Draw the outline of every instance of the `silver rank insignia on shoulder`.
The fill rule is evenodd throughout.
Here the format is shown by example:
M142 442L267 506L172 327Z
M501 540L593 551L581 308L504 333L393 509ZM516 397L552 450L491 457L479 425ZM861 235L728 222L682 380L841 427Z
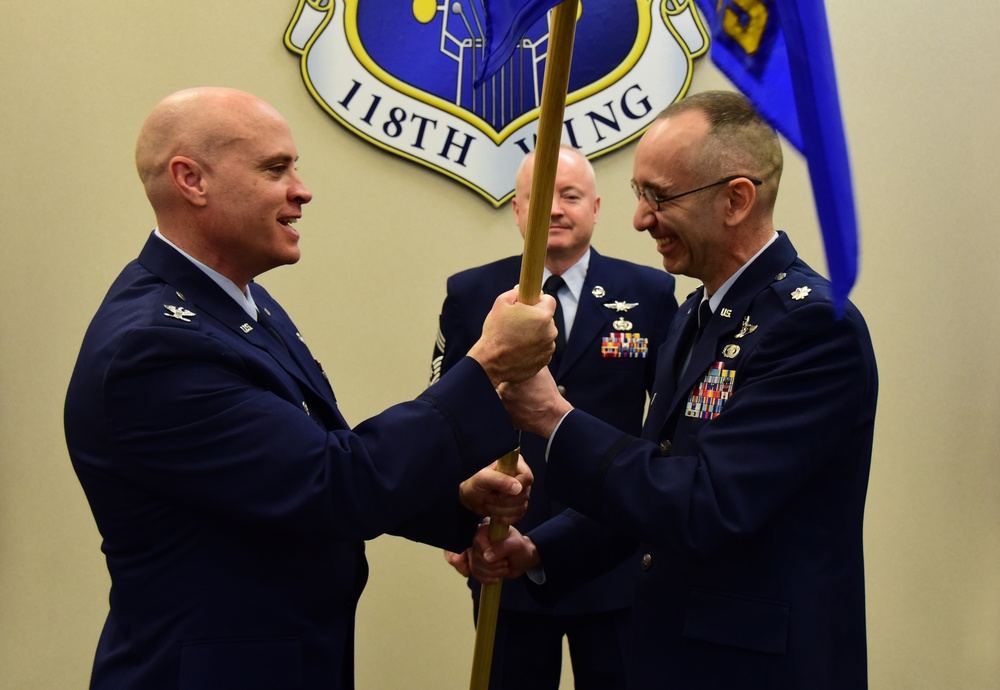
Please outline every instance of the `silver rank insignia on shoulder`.
M733 337L738 338L742 338L749 334L753 333L757 329L758 325L752 325L750 322L750 318L747 314L744 318L741 325L741 330Z
M163 305L168 311L164 313L164 315L186 322L190 322L190 317L197 315L195 313L184 308L171 305Z
M801 300L810 294L811 288L804 286L795 289L791 294L792 300Z
M592 290L592 295L597 298L601 298L605 296L606 292L602 286L595 286Z

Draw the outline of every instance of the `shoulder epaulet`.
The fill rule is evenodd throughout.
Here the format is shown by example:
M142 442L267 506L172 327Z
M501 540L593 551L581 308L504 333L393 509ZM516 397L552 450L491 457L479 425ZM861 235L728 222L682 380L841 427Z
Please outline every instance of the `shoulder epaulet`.
M830 302L829 282L815 274L798 271L790 271L777 274L771 284L771 288L779 298L789 309L818 301Z

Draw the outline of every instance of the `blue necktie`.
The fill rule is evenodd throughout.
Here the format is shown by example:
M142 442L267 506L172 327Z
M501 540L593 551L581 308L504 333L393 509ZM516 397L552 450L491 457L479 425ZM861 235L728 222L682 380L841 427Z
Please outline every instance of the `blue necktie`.
M710 305L710 301L707 299L703 299L700 304L698 314L698 328L694 340L695 344L703 333L708 322L712 315L712 311Z
M270 323L267 317L263 311L258 310L258 316L257 320L259 325L260 325L269 333L286 352L288 352L288 348Z
M555 341L556 348L552 360L553 364L558 364L566 344L565 333L565 327L562 308L557 293L559 289L565 285L565 281L559 276L555 275L551 275L545 282L543 286L543 292L554 297L556 301L556 305L553 320L558 332Z

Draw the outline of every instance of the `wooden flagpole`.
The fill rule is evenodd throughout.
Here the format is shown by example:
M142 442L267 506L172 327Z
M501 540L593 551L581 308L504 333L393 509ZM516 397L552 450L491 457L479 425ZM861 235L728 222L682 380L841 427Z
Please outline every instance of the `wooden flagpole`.
M579 0L563 0L553 11L542 89L529 209L525 235L518 298L521 303L533 305L539 301L547 246L548 232L572 57ZM470 690L488 690L501 587L502 583L481 586ZM512 476L516 473L519 448L499 459L498 469ZM494 542L504 539L509 531L508 526L491 520L489 527L489 539Z

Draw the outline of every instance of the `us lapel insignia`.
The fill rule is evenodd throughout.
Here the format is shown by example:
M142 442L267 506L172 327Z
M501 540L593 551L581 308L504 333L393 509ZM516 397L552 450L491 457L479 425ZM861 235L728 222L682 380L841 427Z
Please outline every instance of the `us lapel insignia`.
M738 338L742 338L752 333L756 330L758 326L750 323L750 318L747 314L744 318L741 325L741 330L733 337Z
M804 286L795 289L791 294L792 300L802 300L811 292L811 288Z
M614 332L602 338L601 353L602 358L646 358L648 354L648 338L641 337L639 333L628 333Z
M740 346L733 344L727 344L722 351L723 356L729 359L735 358L739 354L740 350Z
M195 313L184 308L171 305L163 305L168 311L163 315L186 322L191 322L190 317L197 315Z
M254 329L248 323L244 323L239 327L242 332L247 333L251 332Z
M603 298L606 293L605 289L601 286L595 286L592 290L592 295L597 298Z

